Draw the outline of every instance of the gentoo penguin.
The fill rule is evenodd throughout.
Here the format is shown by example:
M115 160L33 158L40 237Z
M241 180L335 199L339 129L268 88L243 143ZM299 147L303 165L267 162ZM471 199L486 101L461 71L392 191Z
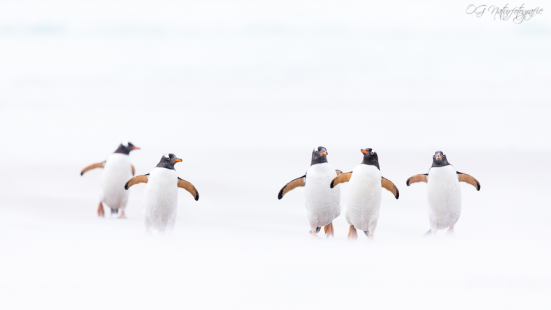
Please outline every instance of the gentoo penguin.
M465 182L475 187L479 192L480 188L480 183L473 177L467 174L456 171L455 169L448 161L445 154L441 151L437 151L433 157L433 163L428 174L419 174L411 177L406 181L407 187L414 183L421 182L427 183L427 195L429 207L428 212L429 213L430 229L427 233L436 234L437 230L448 228L448 233L453 233L454 226L460 217L461 209L461 191L459 182Z
M146 183L144 198L144 223L147 231L149 232L153 229L163 232L167 229L172 230L176 219L178 194L176 189L182 188L189 192L197 202L199 198L199 193L191 183L179 178L174 168L175 164L183 161L171 153L162 156L161 160L155 168L148 174L134 177L128 181L124 187L126 190L135 184Z
M313 150L311 164L305 175L289 182L279 191L278 199L282 199L285 194L297 187L305 187L305 203L312 236L316 236L323 225L327 237L334 236L334 231L332 221L340 215L340 188L331 189L328 184L339 174L343 172L336 170L328 163L327 158L328 153L325 147L321 146Z
M399 192L396 186L389 180L381 176L377 153L370 148L366 148L361 150L363 154L363 159L362 163L355 167L353 171L341 174L333 179L330 186L332 188L341 183L350 182L347 192L345 201L346 209L346 219L350 226L348 234L348 239L357 239L357 233L356 228L362 230L370 238L372 238L376 228L379 215L382 192L382 187L391 192L397 200L399 197Z
M122 188L126 181L135 174L135 168L130 162L129 155L131 151L141 149L128 142L122 142L113 154L108 157L104 162L96 163L88 166L81 171L81 176L88 171L98 168L104 168L101 179L101 183L100 202L97 211L98 216L104 217L104 209L103 204L105 204L111 209L111 213L118 213L119 208L121 211L120 218L125 218L125 210L128 198L128 193Z

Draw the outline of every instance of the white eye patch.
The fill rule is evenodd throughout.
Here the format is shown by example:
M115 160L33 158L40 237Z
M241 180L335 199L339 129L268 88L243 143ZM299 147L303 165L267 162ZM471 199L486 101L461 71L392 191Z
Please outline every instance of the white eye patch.
M120 143L125 147L128 147L128 141L124 141Z
M170 159L170 154L168 153L163 155L166 159Z

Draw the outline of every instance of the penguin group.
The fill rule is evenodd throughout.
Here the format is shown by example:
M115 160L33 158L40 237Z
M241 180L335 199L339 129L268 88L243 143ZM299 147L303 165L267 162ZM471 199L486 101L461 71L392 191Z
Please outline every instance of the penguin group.
M133 177L135 173L135 168L130 162L129 155L131 151L141 149L128 142L122 142L114 153L103 162L93 164L88 166L81 171L81 176L88 171L97 168L103 168L100 186L100 201L97 212L100 217L104 216L104 204L110 208L112 214L121 210L120 218L126 217L124 212L128 198L128 189L134 185L141 183L146 183L144 198L144 222L147 233L155 230L161 233L172 230L175 225L178 195L177 189L182 188L189 192L195 200L199 200L199 193L193 184L178 177L174 167L176 163L183 162L172 153L164 154L156 167L147 174Z
M304 176L295 179L286 184L278 193L278 199L282 199L285 194L298 187L305 187L305 204L307 212L307 218L311 229L310 234L315 237L323 226L327 237L334 236L334 229L332 223L341 213L340 199L341 195L338 185L342 183L349 183L344 202L346 208L345 213L345 218L349 225L347 239L357 239L357 229L361 230L369 239L373 238L379 216L383 188L390 192L397 200L400 196L399 191L393 182L382 176L377 153L370 148L361 149L363 158L361 163L355 167L353 171L343 173L329 164L327 158L328 153L325 147L321 146L313 150L311 165ZM430 228L428 234L435 235L438 230L447 229L451 233L460 216L461 210L461 190L458 182L464 182L473 186L479 191L481 185L474 177L456 170L448 161L445 154L438 150L433 157L433 163L428 173L415 175L409 178L406 182L407 187L414 183L423 182L427 183L427 194Z
M312 151L310 166L304 175L289 182L278 192L278 199L282 199L287 193L298 187L305 187L305 207L311 235L316 237L323 226L326 237L335 236L333 222L341 213L341 190L338 185L342 183L350 183L344 196L345 218L349 225L347 239L358 239L358 228L371 240L377 227L384 188L398 200L400 196L398 188L393 182L382 176L377 152L370 148L361 149L362 161L352 171L344 173L330 164L327 159L328 153L326 147L320 146ZM158 163L148 174L135 176L135 169L129 158L130 152L141 149L130 142L122 142L115 151L105 161L89 165L81 171L81 176L92 169L103 168L100 185L100 200L97 210L98 216L105 217L105 205L111 210L111 215L120 213L119 218L126 218L125 211L128 200L128 191L132 186L142 183L146 183L143 201L144 224L147 232L155 230L161 233L174 228L177 213L178 187L190 193L195 200L199 201L199 193L193 184L179 177L175 169L176 164L183 161L174 154L168 153L163 155ZM415 175L406 180L406 185L422 182L427 183L427 195L430 229L427 234L435 235L438 230L446 229L452 233L461 213L461 189L459 183L464 182L480 190L480 183L473 177L468 174L457 171L448 161L446 155L438 150L433 157L433 161L428 173Z

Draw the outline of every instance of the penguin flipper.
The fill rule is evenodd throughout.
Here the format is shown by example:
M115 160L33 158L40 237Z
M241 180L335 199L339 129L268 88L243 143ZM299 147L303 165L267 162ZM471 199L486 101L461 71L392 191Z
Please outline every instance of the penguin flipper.
M398 189L393 182L383 177L381 179L382 187L391 192L395 197L397 200L399 197L399 191Z
M88 166L84 168L81 172L81 176L88 171L98 168L104 168L104 163L106 162L101 162L99 163L95 163Z
M459 182L464 182L469 184L473 186L479 191L481 187L479 182L473 177L471 175L460 172L457 171Z
M178 181L177 186L180 188L182 188L189 192L194 198L197 202L199 198L199 194L194 185L189 182L182 179L178 177Z
M349 181L352 175L352 171L344 173L342 173L337 175L332 181L330 185L331 188L333 188L337 185L341 183L345 183Z
M428 174L418 174L409 178L406 183L408 187L411 184L420 182L424 182L427 183L428 181Z
M294 189L298 187L305 187L306 175L305 175L291 181L288 183L282 188L278 194L278 199L282 199L285 194Z
M131 166L132 172L132 176L136 175L135 174L135 168L132 164Z
M125 190L127 190L134 185L141 183L147 183L148 181L148 175L150 174L145 174L147 175L142 175L136 176L130 179L125 185Z

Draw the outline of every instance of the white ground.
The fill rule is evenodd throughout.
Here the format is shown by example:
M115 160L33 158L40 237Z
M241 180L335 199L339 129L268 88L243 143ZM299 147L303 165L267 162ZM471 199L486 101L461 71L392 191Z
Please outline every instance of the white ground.
M551 302L551 210L547 193L550 185L549 108L551 77L550 15L541 15L521 25L463 14L468 2L446 6L427 2L399 5L323 2L226 2L201 4L166 2L108 2L24 1L0 1L0 309L402 309L548 309ZM312 147L327 146L331 164L348 172L361 160L360 148L373 147L379 154L382 174L399 186L400 200L385 192L380 220L373 243L362 234L356 243L345 240L347 228L343 215L335 221L335 238L313 240L308 234L302 189L297 189L278 202L277 193L286 182L306 172ZM147 173L167 151L185 159L176 166L179 176L193 183L201 193L198 203L186 192L180 190L178 219L173 236L146 236L141 220L142 185L132 187L127 220L95 216L101 170L78 176L84 165L103 160L126 138L143 148L131 155L139 174ZM481 192L463 183L463 212L453 237L423 238L428 226L424 183L405 187L407 177L428 171L433 152L441 148L457 170L474 175L482 184Z

